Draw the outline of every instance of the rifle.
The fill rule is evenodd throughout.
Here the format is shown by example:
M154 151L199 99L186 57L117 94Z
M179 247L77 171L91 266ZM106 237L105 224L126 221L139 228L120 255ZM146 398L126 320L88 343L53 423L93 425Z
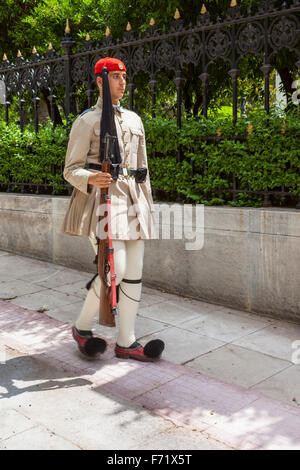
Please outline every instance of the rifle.
M103 219L106 219L107 222L98 240L98 273L101 280L100 302L99 317L99 324L112 327L116 326L115 319L117 306L116 295L116 278L114 266L114 250L112 246L111 221L111 200L108 194L108 188L101 188L100 197L100 204L101 210L99 219L101 229L102 231ZM111 151L113 142L117 138L106 133L104 140L104 159L102 162L102 171L104 172L111 173L112 160L111 162L112 153ZM108 276L110 272L110 281L109 283ZM105 208L104 213L102 214L104 206Z
M108 188L101 188L100 193L100 211L99 224L101 231L98 237L98 273L101 280L99 319L99 324L107 326L115 326L115 316L117 311L116 278L114 267L114 250L112 246L111 221L111 202ZM102 164L101 170L106 173L110 173L116 182L118 175L118 169L121 159L114 119L114 113L107 74L107 68L103 67L102 75L103 93L103 106L101 122L100 147L100 160ZM103 218L106 225L102 228L103 222ZM110 282L108 277L110 272Z

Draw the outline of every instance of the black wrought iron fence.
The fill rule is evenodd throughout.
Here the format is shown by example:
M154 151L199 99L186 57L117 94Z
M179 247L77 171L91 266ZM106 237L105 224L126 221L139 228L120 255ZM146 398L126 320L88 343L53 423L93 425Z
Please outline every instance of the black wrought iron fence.
M182 105L183 69L190 64L201 67L200 77L202 85L202 114L207 117L208 105L207 92L210 79L210 69L219 59L230 65L229 75L232 82L232 121L236 123L238 112L238 78L240 74L239 64L247 54L252 54L264 60L261 68L264 78L264 108L268 114L270 110L270 74L274 68L274 60L279 51L284 50L294 54L296 58L295 64L300 70L300 0L293 0L289 2L274 0L262 0L255 14L250 11L243 15L236 1L232 0L224 18L213 21L204 4L194 24L186 27L177 9L169 31L160 31L152 19L144 35L135 33L128 24L122 40L114 39L107 28L102 44L95 44L88 35L83 45L79 45L75 51L77 44L72 38L68 21L61 45L64 51L63 55L56 53L51 44L44 56L39 56L34 48L30 58L25 60L19 51L16 61L12 64L4 54L0 72L0 80L4 81L6 87L5 106L6 123L9 124L9 112L12 96L17 95L19 103L20 127L24 128L24 92L32 92L35 128L38 133L40 92L46 90L50 104L50 117L55 122L56 90L61 86L65 92L65 115L76 114L75 95L78 86L84 86L87 98L88 107L92 105L92 99L95 88L94 75L94 65L99 58L107 56L117 57L126 63L127 71L130 109L134 109L135 78L141 71L148 76L148 84L151 91L152 105L156 103L157 80L160 73L167 70L173 72L177 95L176 99L177 125L181 128L182 118ZM284 196L291 194L287 188L282 187L275 191L263 190L265 206L270 204L270 194L275 192ZM234 174L231 191L234 198L238 192L248 192L239 188ZM177 153L179 162L185 157L180 146ZM211 137L207 135L206 140L210 141ZM14 185L10 182L8 189ZM249 188L249 193L254 192ZM154 106L152 112L154 116Z

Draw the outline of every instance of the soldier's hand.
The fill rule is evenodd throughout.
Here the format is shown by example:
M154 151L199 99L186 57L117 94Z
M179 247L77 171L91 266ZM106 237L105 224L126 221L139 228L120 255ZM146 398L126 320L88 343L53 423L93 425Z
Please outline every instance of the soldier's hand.
M90 184L100 188L108 188L111 183L113 180L110 173L101 172L97 172L92 175L89 176L88 180L88 184Z

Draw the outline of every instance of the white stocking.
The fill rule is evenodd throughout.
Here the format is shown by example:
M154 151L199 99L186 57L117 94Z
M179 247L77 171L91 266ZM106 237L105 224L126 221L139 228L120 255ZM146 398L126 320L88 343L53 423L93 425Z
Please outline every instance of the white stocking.
M114 255L116 278L116 285L120 284L119 297L119 327L117 340L118 346L128 347L135 342L135 322L141 296L142 283L130 283L120 280L124 279L137 281L142 279L144 248L144 240L113 240ZM99 306L99 297L101 281L98 275L93 282L85 300L84 304L79 316L76 321L75 326L80 330L91 330L94 318L98 312ZM95 239L90 238L95 252L97 252L97 245Z
M94 280L89 290L85 300L84 304L80 313L75 323L76 328L80 330L92 330L93 322L95 317L99 311L99 300L101 284L101 280L98 275ZM116 277L116 284L119 284L121 280L124 276L126 265L126 249L124 241L117 240L113 240L112 242L114 250L114 261ZM90 238L93 248L97 255L97 244L96 239Z
M135 322L141 296L142 283L129 283L124 281L127 280L141 281L143 268L144 244L144 240L131 240L126 242L126 255L127 253L126 271L123 280L120 284L119 297L119 328L117 342L118 346L128 347L135 342Z

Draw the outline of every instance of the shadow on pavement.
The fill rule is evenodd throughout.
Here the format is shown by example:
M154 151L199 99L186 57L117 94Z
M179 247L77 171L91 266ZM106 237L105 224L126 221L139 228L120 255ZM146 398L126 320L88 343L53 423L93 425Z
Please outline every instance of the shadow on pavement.
M0 364L0 398L8 398L28 392L51 390L83 386L91 383L90 381L78 376L83 374L76 374L70 371L56 369L52 366L48 365L40 354L28 356L21 356L9 358L4 364ZM35 382L30 384L27 382Z

